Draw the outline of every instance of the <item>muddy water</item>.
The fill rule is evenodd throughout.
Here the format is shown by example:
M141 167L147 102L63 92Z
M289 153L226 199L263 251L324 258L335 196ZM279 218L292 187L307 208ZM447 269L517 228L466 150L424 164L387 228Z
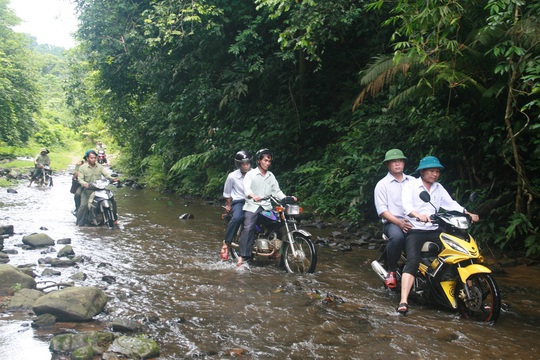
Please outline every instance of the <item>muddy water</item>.
M37 331L28 326L31 321L22 314L0 314L0 359L51 359L47 344L52 333L106 329L110 320L116 317L137 319L145 324L147 333L161 345L161 360L195 357L224 358L235 349L244 349L246 359L428 359L488 358L493 359L537 359L540 348L538 337L540 314L540 272L537 268L507 268L507 274L496 277L501 289L505 310L496 326L487 326L460 319L454 313L413 302L408 316L399 316L394 310L398 299L384 291L368 263L376 256L374 251L355 247L351 252L341 252L332 248L319 248L319 263L315 274L302 276L287 274L270 262L255 264L249 269L238 270L232 263L219 261L219 250L224 228L220 218L221 208L145 190L114 189L121 223L118 229L76 228L68 177L56 174L54 188L28 188L23 184L16 188L18 195L0 191L0 225L14 224L16 234L5 240L5 249L16 249L19 253L10 255L11 265L34 264L39 285L70 281L70 276L79 271L85 272L89 278L76 284L99 286L110 296L107 314L100 314L93 322L81 324L57 324L53 330ZM40 276L45 267L36 265L39 258L53 256L64 245L56 245L51 253L41 254L42 250L23 250L19 247L23 234L45 232L54 239L71 238L76 255L83 255L87 260L77 268L62 268L60 276L46 278ZM194 220L178 220L182 213L194 213ZM115 276L116 282L110 284L102 280L104 275Z

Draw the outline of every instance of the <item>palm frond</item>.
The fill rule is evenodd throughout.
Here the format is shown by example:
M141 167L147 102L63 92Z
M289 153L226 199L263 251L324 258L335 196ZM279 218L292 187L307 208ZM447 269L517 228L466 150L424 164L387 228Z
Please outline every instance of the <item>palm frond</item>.
M384 88L387 85L394 81L396 74L401 73L406 74L416 62L416 60L406 56L395 57L391 55L377 57L373 63L369 65L360 80L360 82L364 87L357 97L353 105L353 111L357 109L363 102L368 95L374 97L380 93Z

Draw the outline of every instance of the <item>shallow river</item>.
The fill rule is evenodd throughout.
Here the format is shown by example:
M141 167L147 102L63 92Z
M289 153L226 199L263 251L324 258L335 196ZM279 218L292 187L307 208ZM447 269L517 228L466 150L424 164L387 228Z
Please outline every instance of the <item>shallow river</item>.
M107 329L109 321L116 317L137 319L146 325L146 333L159 343L161 350L160 360L197 357L226 358L236 349L243 349L245 359L491 359L537 359L540 348L538 339L540 318L540 272L537 267L506 268L507 275L496 275L503 297L504 309L495 327L460 319L455 313L412 302L407 316L398 315L394 310L399 299L385 291L368 263L377 255L374 250L356 247L346 253L333 248L319 248L319 261L315 274L299 276L285 273L273 263L260 263L239 271L232 263L219 261L220 244L224 231L221 208L147 190L113 189L117 199L120 225L117 229L75 227L69 176L56 174L54 188L25 187L26 183L17 187L17 195L0 190L0 225L14 224L16 234L4 240L5 249L16 249L19 253L10 255L12 265L33 264L39 287L53 282L67 282L74 273L84 271L88 279L76 285L100 286L110 297L106 314L99 314L94 322L78 324L59 323L53 329L36 331L30 325L32 319L20 314L0 314L0 359L51 359L48 342L53 333ZM33 232L44 232L54 239L71 238L75 253L87 258L78 268L60 268L61 276L47 278L40 276L45 267L36 264L40 257L55 256L55 252L42 254L42 250L21 250L22 237ZM102 280L103 275L115 276L116 282L110 284ZM194 214L193 220L179 220L182 213ZM324 232L319 231L314 235L325 236ZM63 245L56 245L57 252Z

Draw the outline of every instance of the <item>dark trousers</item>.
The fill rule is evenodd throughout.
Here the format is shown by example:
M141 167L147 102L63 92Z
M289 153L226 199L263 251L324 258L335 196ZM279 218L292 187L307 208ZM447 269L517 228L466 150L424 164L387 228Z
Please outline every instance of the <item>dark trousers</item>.
M96 190L90 190L82 189L80 197L80 204L78 208L77 215L77 219L76 224L80 226L84 226L86 221L86 219L88 212L88 203L90 195Z
M232 217L228 225L225 237L225 242L230 245L234 238L234 237L237 232L239 227L243 223L244 217L243 206L246 200L236 200L231 203L231 209Z
M83 190L83 189L80 185L75 192L74 194L75 210L76 211L78 211L79 208L81 203L81 194Z
M388 237L388 241L386 245L387 264L388 265L387 272L395 272L397 269L397 264L400 258L402 252L405 239L405 235L399 226L389 222L384 224L383 230L384 234Z
M36 180L38 177L42 176L43 172L43 169L40 167L35 167L35 168L32 173L31 178L32 181Z
M443 247L439 239L440 230L413 230L408 231L406 235L405 242L405 248L407 261L406 262L403 272L415 276L417 272L421 259L421 251L423 244L427 241L435 242L439 245L439 249Z
M243 258L251 258L254 244L254 237L256 221L259 213L264 209L260 207L254 212L244 211L244 228L241 235L240 242L240 256Z

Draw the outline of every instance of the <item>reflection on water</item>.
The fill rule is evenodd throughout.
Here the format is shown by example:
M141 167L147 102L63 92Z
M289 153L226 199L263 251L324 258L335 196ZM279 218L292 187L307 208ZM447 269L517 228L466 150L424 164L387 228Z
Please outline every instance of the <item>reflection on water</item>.
M398 298L385 292L369 264L375 255L373 251L356 247L350 252L341 252L333 248L319 248L319 260L316 273L303 276L288 274L270 262L252 265L250 269L237 270L233 263L218 260L224 225L220 217L222 208L146 190L114 189L121 224L119 229L93 228L77 228L72 214L73 200L69 191L70 177L57 175L54 188L17 187L18 194L0 193L0 224L13 224L17 234L5 240L5 249L17 249L19 253L10 257L12 265L37 264L38 258L46 256L39 250L21 250L18 246L23 235L35 232L45 232L54 239L71 238L76 255L84 255L87 260L77 268L62 268L60 277L48 278L39 276L45 267L36 266L37 281L69 281L72 274L83 270L88 276L87 280L77 284L100 286L110 297L107 314L98 315L98 321L86 324L57 324L53 331L84 331L92 327L104 328L113 317L133 318L146 323L149 335L157 340L162 350L162 360L194 356L226 357L236 349L245 349L244 358L263 359L382 359L387 358L420 359L507 358L536 359L540 292L538 269L509 269L511 275L496 277L501 287L504 302L508 310L502 313L498 325L491 327L459 319L454 313L413 302L408 316L400 316L394 311ZM51 358L47 348L50 335L35 333L27 320L17 320L7 313L0 321L0 354L9 359L28 359L27 351L33 350L33 359ZM178 220L182 213L194 213L194 220ZM117 281L110 284L101 279L106 275L113 275ZM56 245L57 252L63 245Z

